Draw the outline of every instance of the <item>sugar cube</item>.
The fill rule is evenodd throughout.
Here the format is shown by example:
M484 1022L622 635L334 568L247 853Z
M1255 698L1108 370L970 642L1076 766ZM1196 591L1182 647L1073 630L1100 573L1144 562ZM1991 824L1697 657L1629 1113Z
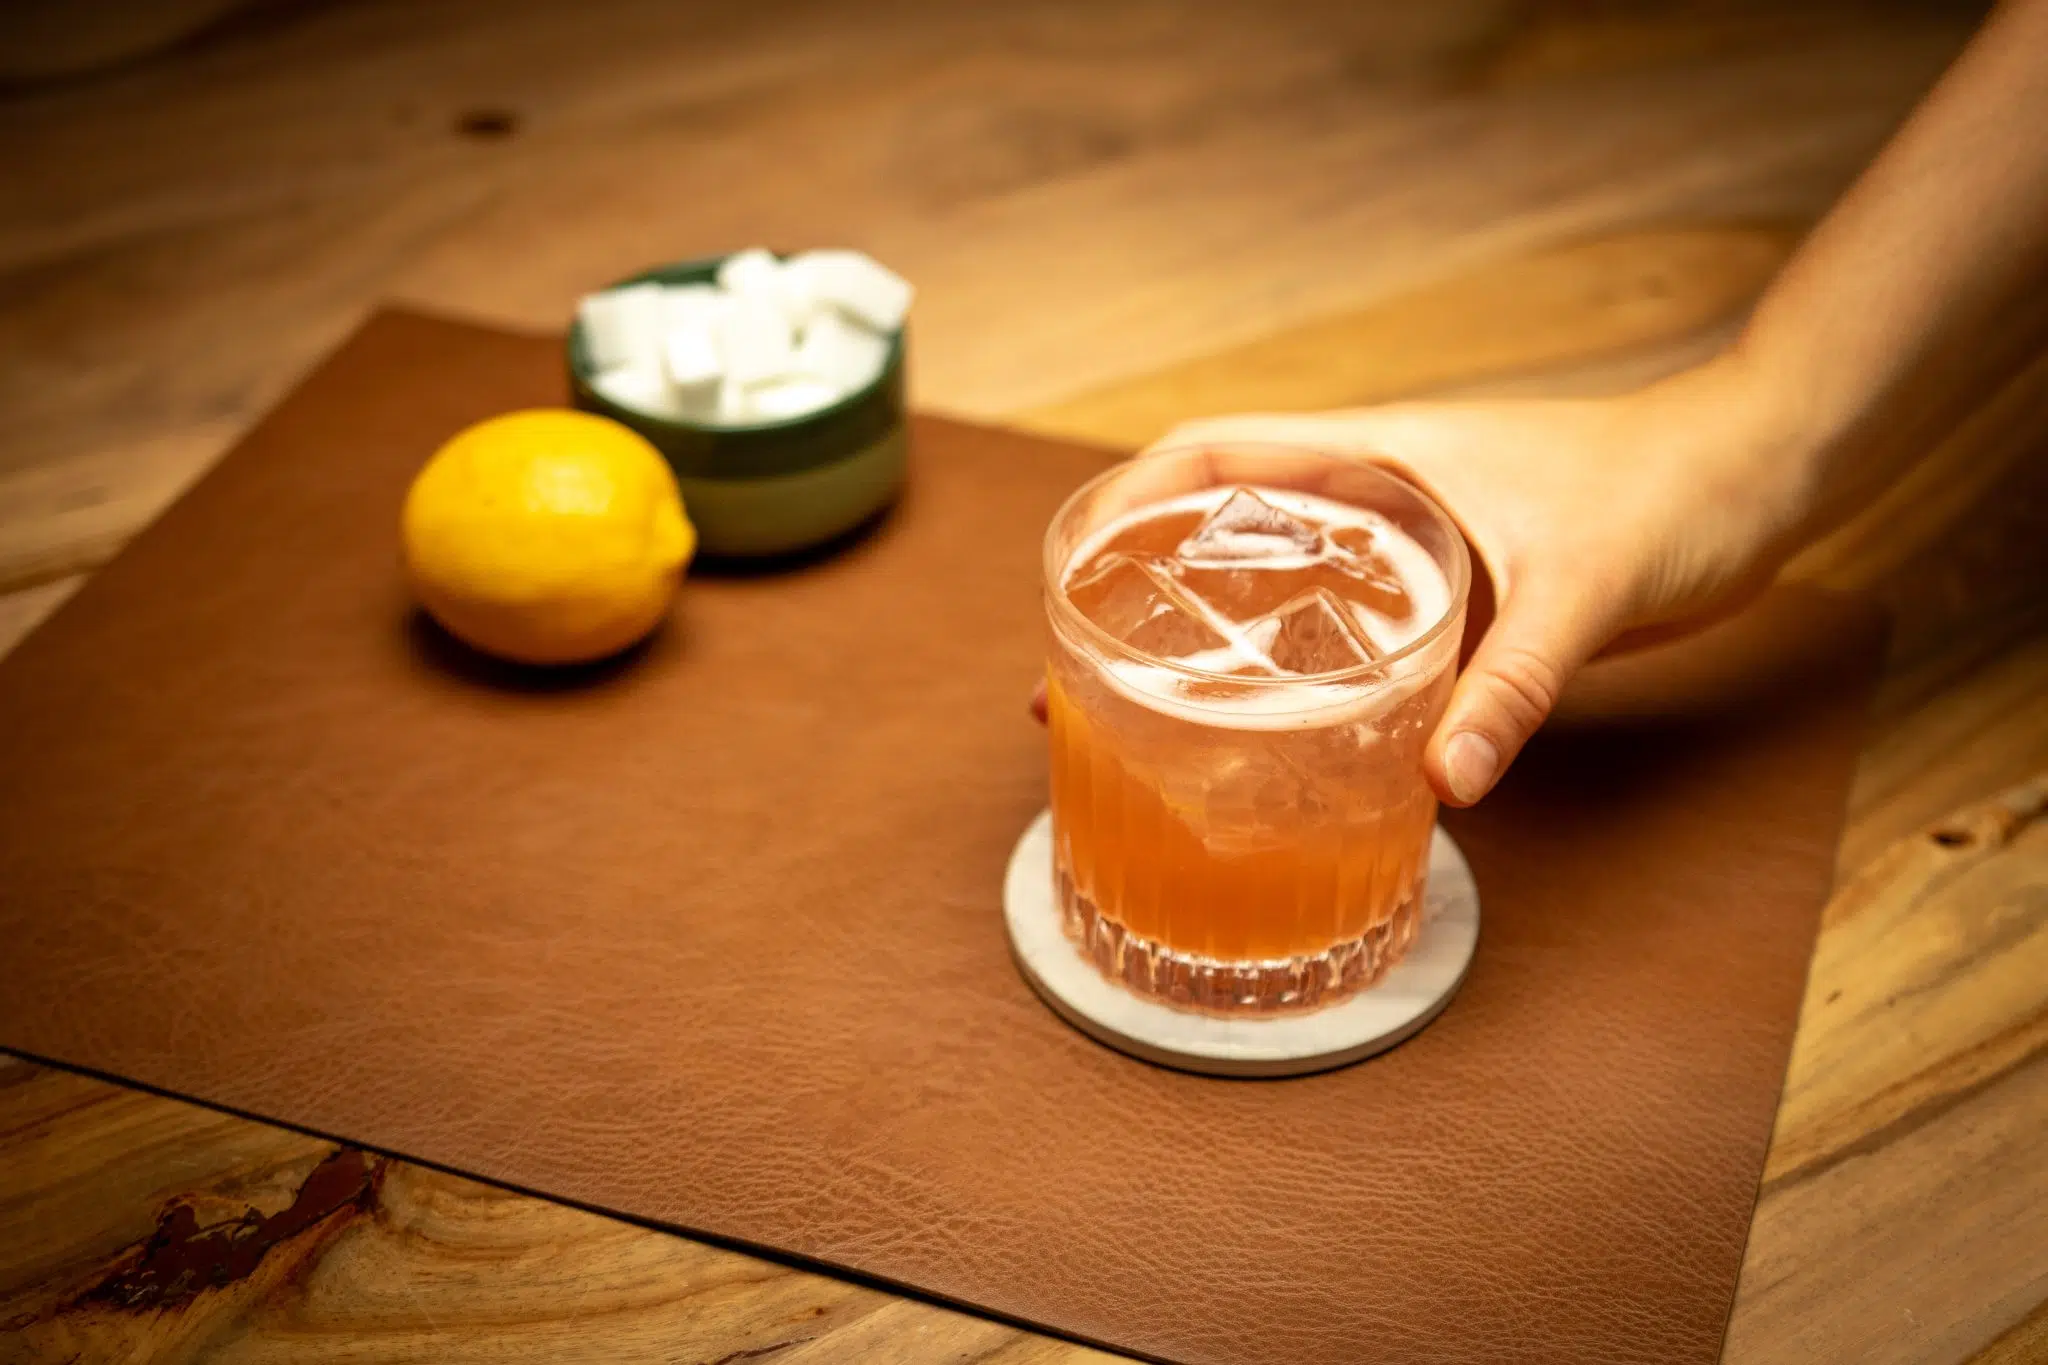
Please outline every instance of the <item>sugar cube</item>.
M849 321L836 311L824 311L813 319L795 353L793 368L797 373L823 380L845 393L864 387L880 372L886 360L889 342L864 326Z
M779 278L783 269L782 264L771 252L759 247L751 247L725 257L716 271L717 286L729 294L773 296L779 292Z
M658 354L660 339L665 327L664 289L659 284L645 283L586 295L578 305L584 340L595 369L603 371L631 364L651 363Z
M818 310L819 302L808 279L762 248L749 248L724 259L717 273L718 287L730 297L754 297L772 301L782 312L792 333L801 333Z
M909 283L861 252L835 249L804 252L792 258L784 270L802 279L811 294L822 303L832 306L878 332L888 333L901 326L912 300L913 290Z
M746 392L749 409L756 420L770 420L792 418L826 407L841 396L841 390L834 385L819 379L801 376L794 376L750 387Z
M793 331L801 337L821 314L830 311L817 296L809 278L802 273L783 266L778 277L779 297L785 315Z
M715 419L722 423L737 424L749 422L753 419L748 387L727 374L720 382L715 407Z
M711 328L699 325L678 327L669 332L663 352L663 366L670 383L680 389L702 389L708 385L714 387L724 371Z
M791 330L781 309L772 300L756 295L734 295L718 320L717 340L724 373L741 384L754 384L788 374L793 356Z
M677 329L690 327L711 328L727 303L726 295L714 284L667 285L664 289L664 329L671 332Z
M643 365L624 365L601 371L591 381L594 389L609 400L631 410L651 415L673 417L682 415L681 405L660 368Z

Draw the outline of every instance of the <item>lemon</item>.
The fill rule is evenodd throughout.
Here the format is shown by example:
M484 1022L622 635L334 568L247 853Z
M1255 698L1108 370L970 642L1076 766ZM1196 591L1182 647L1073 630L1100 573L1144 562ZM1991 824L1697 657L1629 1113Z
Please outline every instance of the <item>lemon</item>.
M444 444L418 473L404 502L401 525L406 572L420 604L449 632L482 651L525 664L560 664L592 660L616 653L645 636L664 618L696 542L673 475L655 448L636 432L606 418L570 410L540 409L510 413L475 424Z

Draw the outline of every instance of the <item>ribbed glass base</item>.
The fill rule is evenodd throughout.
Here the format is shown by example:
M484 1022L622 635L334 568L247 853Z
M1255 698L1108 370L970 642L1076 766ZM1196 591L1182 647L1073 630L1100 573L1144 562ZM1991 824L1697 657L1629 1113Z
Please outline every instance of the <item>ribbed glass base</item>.
M1358 938L1337 944L1318 954L1252 961L1224 961L1175 950L1130 932L1080 894L1065 867L1056 872L1066 933L1105 976L1139 995L1183 1009L1217 1015L1305 1012L1334 1004L1377 982L1402 957L1414 941L1419 928L1426 880L1426 871L1389 916Z

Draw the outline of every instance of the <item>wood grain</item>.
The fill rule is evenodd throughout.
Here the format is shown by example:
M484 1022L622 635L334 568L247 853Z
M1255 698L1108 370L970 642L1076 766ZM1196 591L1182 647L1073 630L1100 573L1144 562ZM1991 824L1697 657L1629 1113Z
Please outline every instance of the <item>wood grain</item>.
M2030 1365L2048 1358L2048 1303L2044 1303L1977 1354L1970 1357L1970 1365Z
M1283 411L1353 406L1549 371L1583 368L1682 342L1744 313L1791 250L1797 233L1765 225L1629 231L1508 258L1365 308L1314 321L1030 411L1026 421L1035 431L1113 446L1145 446L1178 421L1230 411Z
M759 240L867 245L919 281L914 385L929 406L1130 444L1204 410L1329 406L1414 395L1621 389L1712 353L1792 244L1955 49L1974 14L1932 6L1283 3L960 6L905 0L851 8L783 0L742 7L441 1L270 5L147 62L0 97L0 152L20 193L0 196L0 589L0 647L9 646L174 496L380 296L526 325L557 326L577 292L649 261ZM1803 575L1878 591L1901 621L1862 764L1730 1330L1728 1360L2040 1360L2048 1337L2043 791L2048 789L2048 448L2039 365L1955 431L1913 481L1798 566ZM1100 1354L973 1316L92 1079L0 1058L0 1359L217 1360L1077 1361Z
M2048 1129L2040 1121L2048 1105L2048 768L2034 779L1950 815L1885 850L1843 884L1829 907L1814 961L1728 1343L1730 1359L1952 1360L1977 1344L1961 1304L1987 1304L2009 1321L2048 1296ZM1803 1267L1818 1245L1854 1265L1854 1276L1814 1276ZM1983 1180L1986 1169L2008 1173L2005 1180Z
M2048 773L1987 803L1952 814L1923 838L1902 839L1849 879L1828 907L1827 930L1813 959L1804 1026L1790 1063L1775 1142L1764 1175L1764 1194L1814 1176L1881 1142L1886 1131L1935 1106L1945 1106L2048 1051L2048 920L2037 905L2048 842Z

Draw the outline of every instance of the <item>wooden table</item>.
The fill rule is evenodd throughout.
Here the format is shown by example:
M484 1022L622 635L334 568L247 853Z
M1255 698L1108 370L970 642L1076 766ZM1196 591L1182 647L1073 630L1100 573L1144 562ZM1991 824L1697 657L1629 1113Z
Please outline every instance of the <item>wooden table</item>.
M121 69L0 97L0 413L0 648L29 630L382 297L527 325L559 327L578 292L648 261L754 242L860 244L917 280L915 388L927 407L1133 444L1185 414L1438 393L1612 391L1711 353L1810 223L1951 56L1976 16L1943 7L1700 3L1657 10L1542 3L950 4L912 0L863 5L444 2L269 5ZM2048 365L2036 365L1936 452L1921 475L1794 571L1880 592L1901 621L1862 765L1727 1342L1729 1361L2048 1359L2048 783ZM0 1357L37 1359L274 1360L1069 1361L1096 1353L1016 1328L96 1080L0 1057Z

